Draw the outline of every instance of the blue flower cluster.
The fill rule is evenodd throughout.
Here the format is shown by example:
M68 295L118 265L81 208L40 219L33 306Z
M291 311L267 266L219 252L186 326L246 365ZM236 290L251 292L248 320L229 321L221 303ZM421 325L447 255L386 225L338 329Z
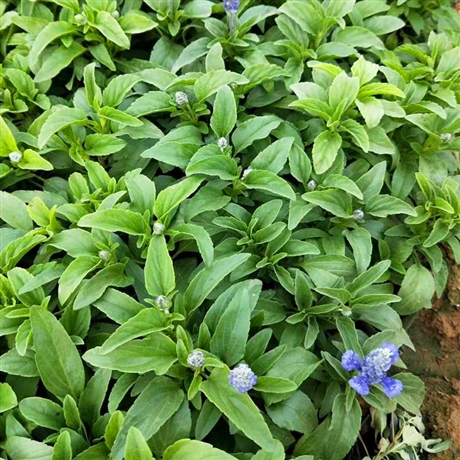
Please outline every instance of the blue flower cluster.
M229 381L230 385L234 387L238 392L242 393L246 393L252 389L256 385L257 381L257 377L256 375L247 364L239 364L237 367L230 371L229 377Z
M231 13L236 13L238 9L239 5L239 0L224 0L223 2L223 6L225 10Z
M369 394L371 385L380 385L387 396L393 398L400 394L403 390L403 385L401 381L387 376L387 373L391 367L399 358L399 352L397 346L389 342L383 344L380 348L375 349L361 360L357 354L351 350L347 350L342 357L342 365L345 370L350 371L359 371L357 375L349 380L349 385L359 394L365 396Z

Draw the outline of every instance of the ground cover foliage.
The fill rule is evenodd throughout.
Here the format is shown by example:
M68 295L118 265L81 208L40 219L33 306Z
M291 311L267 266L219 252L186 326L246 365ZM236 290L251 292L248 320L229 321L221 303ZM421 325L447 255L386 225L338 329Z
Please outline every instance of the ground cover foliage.
M269 460L414 459L449 445L425 439L419 411L425 393L420 378L407 372L395 349L412 345L402 319L430 306L433 295L441 296L447 282L446 250L460 264L459 132L460 128L460 19L448 1L394 0L329 1L307 0L228 1L186 0L0 0L0 50L2 57L0 84L0 299L0 411L0 458L15 460L185 460ZM349 349L360 358L387 349L394 355L383 371L401 382L404 390L391 393L377 383L359 395L349 384L361 364L342 365L342 355Z

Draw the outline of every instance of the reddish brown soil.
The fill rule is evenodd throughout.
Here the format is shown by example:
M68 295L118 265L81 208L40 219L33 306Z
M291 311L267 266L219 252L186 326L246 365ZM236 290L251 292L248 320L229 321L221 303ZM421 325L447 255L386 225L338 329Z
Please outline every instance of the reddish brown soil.
M454 265L451 269L446 296L442 299L436 301L431 310L423 311L411 327L409 331L417 350L416 354L407 349L404 354L404 359L411 371L422 378L426 384L427 396L422 408L428 430L428 435L434 438L452 439L453 443L452 447L449 451L430 456L432 460L458 460L460 456L460 267Z

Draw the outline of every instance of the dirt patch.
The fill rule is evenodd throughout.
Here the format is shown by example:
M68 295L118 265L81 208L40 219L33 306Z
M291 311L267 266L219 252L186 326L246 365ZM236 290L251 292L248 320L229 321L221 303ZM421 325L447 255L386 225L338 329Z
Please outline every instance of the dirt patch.
M411 327L409 332L416 348L416 353L406 349L404 359L411 371L422 378L426 385L427 396L422 409L428 430L428 435L434 438L452 439L453 443L452 450L431 456L431 460L458 460L460 456L460 267L452 265L447 290L445 297L435 302L432 309L423 311Z

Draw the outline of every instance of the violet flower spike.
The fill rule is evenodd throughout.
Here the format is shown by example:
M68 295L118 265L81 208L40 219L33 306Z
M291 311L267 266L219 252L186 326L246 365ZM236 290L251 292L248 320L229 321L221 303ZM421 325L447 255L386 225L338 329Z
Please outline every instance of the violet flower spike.
M234 27L234 22L235 18L239 5L239 0L223 0L223 4L224 10L228 12L229 22L229 29L230 35L233 31Z

